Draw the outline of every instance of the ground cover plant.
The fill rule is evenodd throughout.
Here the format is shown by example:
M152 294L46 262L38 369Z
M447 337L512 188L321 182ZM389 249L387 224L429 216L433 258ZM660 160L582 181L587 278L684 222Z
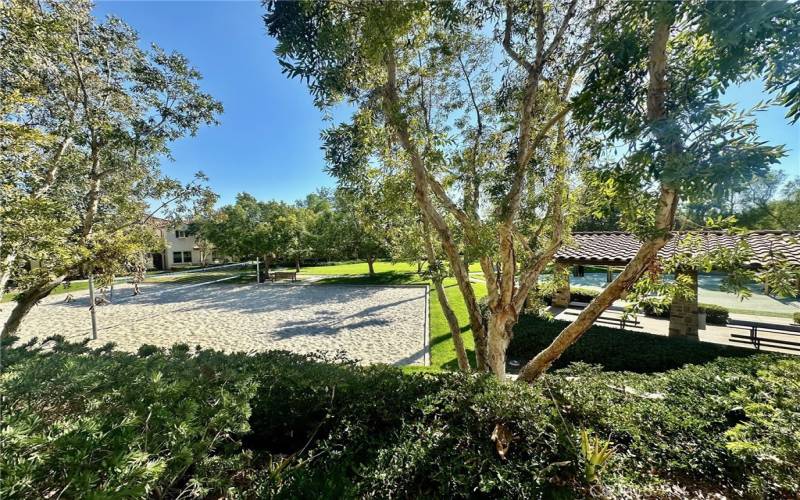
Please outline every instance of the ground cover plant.
M793 424L800 416L800 359L765 354L719 359L666 372L647 374L600 371L600 367L577 363L552 373L535 386L501 383L487 375L410 373L388 366L361 367L338 357L271 352L253 355L216 353L177 345L168 351L146 346L136 355L70 344L54 339L42 345L3 345L0 387L4 396L0 493L5 498L99 495L121 497L268 496L295 497L311 490L328 497L486 496L512 498L585 496L592 492L607 495L697 496L719 493L731 496L789 496L800 487L800 435ZM501 423L504 434L492 442L492 428Z

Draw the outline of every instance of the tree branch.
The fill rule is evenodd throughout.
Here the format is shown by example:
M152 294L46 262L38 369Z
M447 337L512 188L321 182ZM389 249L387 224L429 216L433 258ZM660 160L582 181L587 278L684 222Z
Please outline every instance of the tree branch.
M505 27L502 45L509 56L520 66L524 68L529 72L533 72L533 65L513 48L511 40L513 10L509 1L506 5L506 14Z

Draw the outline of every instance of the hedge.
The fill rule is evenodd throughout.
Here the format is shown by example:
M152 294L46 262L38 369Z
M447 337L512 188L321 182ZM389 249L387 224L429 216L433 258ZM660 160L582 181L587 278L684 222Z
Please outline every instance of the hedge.
M600 291L592 288L578 287L570 287L570 301L581 302L589 302L599 295ZM552 293L547 293L542 295L542 298L548 306L552 304Z
M228 498L297 497L353 498L464 497L506 498L645 497L792 497L800 488L800 385L800 359L767 354L722 359L651 375L601 371L587 364L574 364L560 372L547 374L536 386L499 382L487 375L409 374L390 366L360 366L342 358L284 353L228 354L179 346L169 350L145 348L140 356L112 351L110 346L97 350L56 340L46 345L3 346L0 388L3 396L0 491L1 498L78 497ZM581 435L604 442L613 450L609 462L589 475L586 455L581 448ZM491 436L496 427L509 439L506 457L500 457Z
M699 312L706 312L706 320L708 324L719 325L726 325L729 317L729 310L725 307L713 304L699 303L698 308ZM646 301L641 305L646 316L669 319L670 313L670 303L665 303L661 305L658 311L652 301Z

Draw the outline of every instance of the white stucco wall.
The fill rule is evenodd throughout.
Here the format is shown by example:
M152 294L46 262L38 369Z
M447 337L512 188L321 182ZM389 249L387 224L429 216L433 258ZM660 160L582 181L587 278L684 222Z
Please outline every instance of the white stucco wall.
M162 229L165 246L165 265L167 268L197 265L204 263L212 263L212 251L207 251L204 256L198 247L195 237L190 235L182 236L176 236L176 231L186 231L187 226L185 225L174 227L169 227ZM175 262L174 252L191 252L191 262Z

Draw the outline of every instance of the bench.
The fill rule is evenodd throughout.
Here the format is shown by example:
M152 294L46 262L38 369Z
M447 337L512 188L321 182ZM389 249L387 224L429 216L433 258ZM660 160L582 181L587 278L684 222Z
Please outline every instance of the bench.
M611 317L600 315L595 322L599 323L618 323L621 330L626 328L625 327L629 325L633 327L641 328L640 323L636 317L628 319L624 317ZM575 309L582 310L588 307L589 303L575 302L570 302L569 307L563 311L565 314L572 315L578 315L570 311L570 309ZM615 306L609 306L604 312L604 313L608 311L624 313L626 308Z
M293 271L285 271L277 272L278 271L270 273L269 279L273 282L277 280L285 279L289 279L294 282L297 281L297 273Z
M731 341L741 343L749 343L755 346L759 350L761 346L783 348L791 350L800 350L800 325L791 325L741 320L728 320L727 326L737 328L749 329L749 335L737 334L735 333L731 335ZM787 339L759 337L759 332L788 336Z

